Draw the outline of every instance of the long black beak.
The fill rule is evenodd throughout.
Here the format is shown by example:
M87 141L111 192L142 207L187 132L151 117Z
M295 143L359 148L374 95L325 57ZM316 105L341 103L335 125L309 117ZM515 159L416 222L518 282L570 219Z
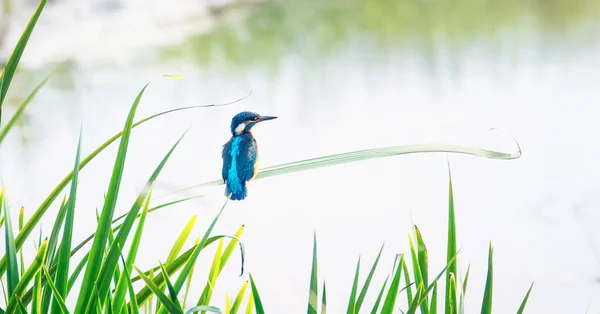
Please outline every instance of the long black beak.
M257 122L260 122L270 120L276 119L279 117L275 116L261 116L258 120Z

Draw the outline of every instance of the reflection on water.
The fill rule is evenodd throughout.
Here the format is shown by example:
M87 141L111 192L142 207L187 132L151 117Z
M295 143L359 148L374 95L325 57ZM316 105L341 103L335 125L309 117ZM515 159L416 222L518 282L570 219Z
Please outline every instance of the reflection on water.
M451 155L457 206L459 241L463 249L459 262L462 272L472 263L467 312L477 312L484 283L488 239L495 241L495 312L512 313L533 279L537 281L527 309L532 313L583 312L591 299L590 312L600 309L600 288L593 280L599 273L600 235L596 227L600 170L597 166L598 99L600 2L592 0L426 1L406 0L335 1L291 0L264 4L220 15L210 32L192 33L179 46L169 42L118 52L137 57L127 64L88 60L69 55L74 46L87 44L79 40L64 47L63 60L50 58L39 67L23 66L14 82L5 116L61 61L68 60L31 105L20 129L9 137L0 151L1 174L15 209L24 205L28 214L71 168L80 124L83 120L83 153L88 153L121 128L132 100L145 82L166 73L183 74L185 80L155 80L142 100L137 118L178 106L229 101L253 91L251 98L233 106L173 114L134 130L118 211L124 212L166 150L189 126L193 126L160 176L157 193L209 181L220 176L220 147L228 138L230 116L246 108L281 118L257 130L262 166L319 155L378 146L444 141L475 144L506 151L514 149L504 135L485 132L491 127L507 128L524 147L521 160L502 162ZM331 313L343 312L358 253L371 261L383 241L387 250L382 260L392 261L394 253L407 251L405 236L411 218L418 223L431 252L444 252L446 186L446 155L415 155L344 166L252 182L248 201L231 204L217 232L227 233L246 223L247 270L256 278L269 313L283 313L290 308L304 309L313 229L319 234L319 267L327 281ZM168 246L193 213L206 219L222 204L222 189L210 190L210 197L149 217L146 246L141 248L138 268L146 268L168 254ZM101 205L116 147L110 149L81 173L78 225L89 227L76 230L73 241L84 238L96 222L93 209ZM212 295L232 294L246 278L238 278L237 270L223 273L226 281ZM43 48L28 50L24 59L46 59ZM105 35L101 52L114 55L111 36ZM443 268L443 257L431 254L431 268ZM33 41L44 41L54 30L48 25ZM98 41L97 33L91 30L85 40ZM189 295L199 294L199 284ZM197 274L200 283L207 274ZM373 280L383 281L383 273Z

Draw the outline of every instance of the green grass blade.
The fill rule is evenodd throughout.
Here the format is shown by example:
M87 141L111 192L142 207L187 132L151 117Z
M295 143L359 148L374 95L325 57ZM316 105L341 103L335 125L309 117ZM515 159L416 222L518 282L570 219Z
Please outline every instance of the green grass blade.
M353 314L357 313L356 306L356 297L358 286L358 282L360 266L360 255L359 257L356 269L350 296L347 309L347 314Z
M131 305L128 309L128 311L123 311L126 313L139 314L138 307L138 306L135 299L135 291L134 291L132 283L130 279L131 275L128 269L128 268L132 268L134 266L128 266L124 259L122 255L121 256L121 260L124 266L124 271L123 272L124 274L123 278L126 283L129 294L130 297L132 301ZM121 313L121 311L113 311L116 313ZM113 302L113 306L114 308L114 304Z
M488 267L486 281L482 303L481 314L491 314L492 310L492 306L493 284L493 249L491 241L489 245L488 262Z
M125 305L125 295L128 290L130 285L132 285L130 275L131 270L136 258L144 227L146 218L148 211L149 203L151 196L151 191L150 191L144 203L142 214L138 223L138 225L128 253L127 262L123 261L123 271L119 279L114 294L113 303L114 313L121 313Z
M39 271L43 264L47 250L47 241L41 242L41 244L32 263L24 273L21 279L15 288L14 292L10 298L6 311L9 313L13 313L21 302L20 303L21 298L26 291L26 289L30 282L34 279L36 275ZM24 314L28 311L23 311Z
M25 273L25 264L23 254L23 249L19 250L20 269L20 273L22 274ZM23 228L24 220L24 207L21 207L19 214L19 223L18 228L19 226L19 231Z
M230 312L226 314L236 314L239 309L249 283L247 280L242 286L238 292L238 293L235 298L230 311Z
M323 290L321 306L321 314L326 314L326 285L324 281L323 286Z
M168 277L168 274L165 269L163 264L161 262L160 266L161 266L162 273L167 284L168 289L170 298L173 303L179 308L182 308L181 305L178 300L178 293L176 293L171 282Z
M377 311L379 307L379 305L381 301L387 285L388 279L389 281L389 275L385 280L376 299L376 300L370 313L373 314L377 314Z
M121 253L121 249L124 245L127 239L135 221L138 213L151 190L152 185L183 138L184 134L175 143L162 160L150 177L131 209L116 237L115 241L111 246L98 275L98 281L99 285L98 292L101 300L105 298L110 288L110 278L114 272L117 266L119 257ZM112 217L112 216L105 221L107 229L112 231L110 227ZM114 205L112 205L114 211Z
M41 313L42 308L41 307L42 285L42 274L39 270L36 276L33 289L32 306L32 313Z
M88 257L87 259L88 255L87 253L80 261L73 272L69 278L68 285L67 294L68 294L81 273L83 269L87 263Z
M396 300L398 293L403 264L404 264L404 254L401 254L399 260L398 264L391 283L388 292L384 301L381 313L384 314L389 314L393 313Z
M420 232L420 231L416 225L414 225L416 237L417 244L418 260L419 268L421 272L421 276L424 284L426 287L428 284L428 255L427 248Z
M257 314L263 314L265 313L257 287L251 274L249 274L250 281L253 299L254 299L254 304Z
M221 259L223 244L223 240L221 239L218 244L209 272L209 276L207 282L201 295L197 303L198 306L205 305L209 305L213 290L215 286L216 282L221 266Z
M459 308L458 310L459 314L464 314L464 301L466 294L466 290L469 276L470 270L470 265L469 263L462 286L462 290L460 296L459 304Z
M55 200L61 192L68 184L73 176L73 171L64 177L42 203L27 222L22 230L15 239L15 246L19 249L21 248L27 238L42 218L50 206ZM217 106L224 106L236 103L248 97L250 94L241 98L231 102L219 104L213 104L182 107L168 110L152 115L140 120L132 125L132 129L144 123L164 115L175 112L193 109L216 107ZM110 138L97 148L80 162L80 170L84 168L90 162L99 154L115 141L123 136L124 132L121 131ZM7 264L6 257L5 255L0 261L0 277L5 273ZM185 200L194 198L194 197L185 199Z
M415 283L418 289L422 286L423 288L427 285L424 281L422 275L422 271L420 267L421 263L420 263L418 254L414 247L413 240L409 234L409 240L411 255L411 257L415 279ZM426 295L424 299L420 305L421 309L421 313L426 314L428 313L428 299ZM415 224L415 230L418 230Z
M91 300L92 290L99 276L98 271L100 269L103 259L103 255L116 204L125 162L134 116L140 101L148 85L147 83L139 93L130 109L123 131L111 177L108 190L95 236L90 253L79 296L76 304L75 311L78 312L86 311Z
M166 261L166 265L172 263L178 255L183 247L193 228L197 218L197 215L193 215L184 228L177 239L172 248L170 252Z
M8 259L7 287L9 301L13 295L16 287L19 281L19 269L13 231L10 214L5 198L5 188L2 188L0 195L0 207L2 207L4 211L5 223L5 248Z
M154 294L163 305L168 309L169 313L176 314L178 313L183 314L183 310L177 307L175 303L174 303L163 293L159 287L154 284L152 280L143 274L137 267L133 266L140 276L146 283L148 287L152 290Z
M69 313L70 313L64 301L60 296L54 284L52 279L49 275L48 269L44 266L42 268L42 272L45 278L47 283L55 295L57 295L58 304L59 304L62 314Z
M437 314L437 283L438 282L434 283L434 287L433 289L429 311L430 314Z
M20 60L35 26L47 1L48 0L41 0L36 10L32 16L7 62L0 78L1 83L0 86L0 123L2 116L2 106L6 97L8 90L18 66Z
M533 282L527 292L517 312L517 314L522 314L523 312L531 292L535 282Z
M71 249L74 220L76 199L78 180L80 158L82 137L82 132L80 128L79 137L75 160L70 192L67 204L67 210L61 245L59 252L57 270L55 281L56 288L62 298L66 300L68 288L68 278L70 262L70 253ZM52 305L52 312L57 312L60 308L55 297L55 300Z
M318 276L317 253L317 246L316 231L313 235L313 253L312 260L311 275L309 295L307 314L317 314L318 298Z
M222 313L220 309L214 306L210 306L205 305L201 306L195 306L184 313L189 314L200 312L201 311L206 312L210 312L220 314Z
M190 285L191 287L191 282L193 278L194 268L195 270L195 265L194 265L191 270L187 280L184 294L183 303L183 308L186 308L186 301L188 296ZM195 244L195 246L199 245L201 240L200 238L197 238Z
M449 189L448 212L448 224L447 247L447 263L454 256L456 255L457 248L455 215L452 182L452 178L449 164L448 163L449 181ZM453 287L450 283L450 276L454 276L456 279L457 269L456 262L453 262L449 265L446 277L446 282L445 297L446 303L445 310L445 314L457 314L456 305L456 293L452 293L452 291L456 291L456 286Z
M364 300L375 271L377 267L381 255L384 247L384 243L381 247L379 252L376 258L366 279L361 289L361 291L356 302L356 313L359 313L361 307Z
M41 81L21 104L17 110L6 125L0 130L0 144L1 144L10 131L22 115L28 105L38 92L45 84L49 79L53 73L50 73L45 79Z
M408 303L408 304L412 304L413 298L412 290L411 285L411 279L410 274L407 266L404 262L403 269L405 276L405 286Z

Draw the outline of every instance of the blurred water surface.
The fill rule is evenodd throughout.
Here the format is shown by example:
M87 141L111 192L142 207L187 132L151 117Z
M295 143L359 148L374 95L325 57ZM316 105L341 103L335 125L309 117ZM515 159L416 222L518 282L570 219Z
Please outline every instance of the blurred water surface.
M517 138L523 149L523 157L509 162L455 155L449 156L454 182L461 272L471 264L466 313L478 312L483 291L489 240L494 243L494 312L511 313L517 309L531 281L537 281L526 311L530 313L584 313L600 312L600 248L598 184L598 86L600 78L600 1L586 0L419 1L415 0L328 1L296 0L236 5L236 9L214 14L203 1L180 0L176 6L162 1L117 0L77 3L64 0L49 3L22 61L22 68L14 82L3 117L9 117L21 99L58 64L65 64L33 102L18 129L7 138L0 151L1 176L14 212L25 205L27 217L72 167L79 127L83 123L83 154L87 154L122 128L129 107L142 85L153 80L141 103L137 117L185 105L228 102L253 91L251 97L235 105L176 113L134 129L118 211L126 212L146 179L179 135L192 126L159 180L155 196L219 178L221 145L228 140L230 118L241 109L281 117L256 129L262 166L333 153L380 146L440 142L473 145L509 152L515 149L506 133L486 131L493 127L504 128ZM256 181L250 184L248 200L229 204L216 233L232 233L241 223L246 225L247 269L257 281L268 313L297 313L306 309L313 230L318 233L320 278L327 281L328 309L333 313L344 312L358 255L367 265L373 260L381 244L385 242L384 261L375 279L379 285L392 266L394 253L408 252L407 233L413 219L429 244L431 269L444 267L448 173L445 154L417 154L353 164ZM195 236L200 235L224 201L222 188L211 189L208 197L150 215L137 264L141 269L165 260L171 245L191 215L199 215ZM95 209L101 207L116 149L115 144L82 172L74 241L79 242L95 228ZM7 57L34 5L22 3L13 13L9 31L0 50L0 57ZM232 259L213 295L215 305L224 305L224 292L234 293L245 280ZM190 296L199 295L207 274L198 270ZM162 74L183 74L182 80L160 79ZM52 216L46 218L41 232L49 233ZM199 267L210 264L210 254L205 254Z

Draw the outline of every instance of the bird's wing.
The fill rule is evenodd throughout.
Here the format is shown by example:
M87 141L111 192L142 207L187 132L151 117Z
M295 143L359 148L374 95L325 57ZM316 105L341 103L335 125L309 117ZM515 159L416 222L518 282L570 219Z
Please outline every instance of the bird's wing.
M231 138L223 147L222 156L223 161L222 172L222 178L225 182L226 181L228 173L228 171L231 165L232 159L232 158L229 152L231 148L232 142Z
M257 148L256 141L250 136L245 136L240 145L240 153L237 158L237 165L238 177L243 181L247 181L254 177L255 171L255 166L257 159Z

